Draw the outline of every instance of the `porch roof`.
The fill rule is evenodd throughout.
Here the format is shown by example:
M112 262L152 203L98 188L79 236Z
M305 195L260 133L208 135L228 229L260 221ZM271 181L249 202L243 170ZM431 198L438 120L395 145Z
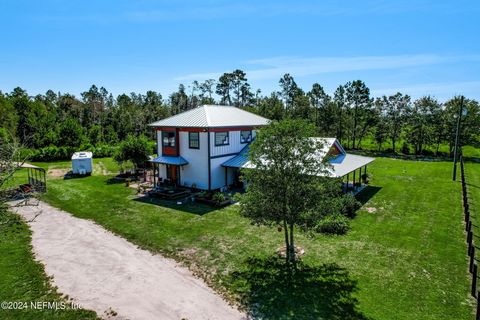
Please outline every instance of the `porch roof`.
M330 177L342 177L349 173L354 171L374 161L376 159L374 158L346 153L342 153L328 160L329 164L331 165L327 172ZM239 154L228 160L221 164L223 167L238 168L255 168L248 159L249 145L247 145L241 150ZM318 156L324 158L320 153ZM323 152L324 155L328 152Z
M180 166L187 165L189 162L182 157L180 156L158 156L158 157L151 159L150 162L162 164L171 165L175 165Z

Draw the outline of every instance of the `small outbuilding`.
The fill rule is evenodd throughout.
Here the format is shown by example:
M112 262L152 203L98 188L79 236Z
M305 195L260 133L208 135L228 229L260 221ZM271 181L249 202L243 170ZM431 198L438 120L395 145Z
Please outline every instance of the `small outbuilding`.
M93 156L92 152L87 152L81 151L83 152L75 152L72 156L72 173L78 175L89 175L92 173L93 169Z

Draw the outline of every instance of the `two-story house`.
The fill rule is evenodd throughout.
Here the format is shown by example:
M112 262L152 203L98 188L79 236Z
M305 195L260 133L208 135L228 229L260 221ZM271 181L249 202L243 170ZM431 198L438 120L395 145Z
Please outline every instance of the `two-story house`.
M152 160L156 169L157 175L160 179L167 180L175 184L207 190L213 190L234 183L238 170L229 169L221 164L237 155L254 139L256 129L268 124L269 120L257 115L235 107L227 106L204 105L150 124L157 131L157 157Z

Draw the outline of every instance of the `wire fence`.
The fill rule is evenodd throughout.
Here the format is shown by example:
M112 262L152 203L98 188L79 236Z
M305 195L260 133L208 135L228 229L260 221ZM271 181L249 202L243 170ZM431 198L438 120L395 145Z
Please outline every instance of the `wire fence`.
M472 277L471 284L471 294L476 300L477 306L476 311L476 315L475 319L480 320L480 293L477 288L478 268L475 257L476 257L476 251L474 243L473 223L471 217L468 194L467 185L465 175L465 168L463 158L460 154L461 181L462 187L463 208L465 219L465 227L467 243L468 247L467 251L469 259L469 271Z

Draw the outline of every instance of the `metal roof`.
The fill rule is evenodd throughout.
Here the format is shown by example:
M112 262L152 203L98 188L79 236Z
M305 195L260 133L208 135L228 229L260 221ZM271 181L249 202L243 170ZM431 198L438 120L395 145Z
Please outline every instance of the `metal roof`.
M247 144L239 153L239 154L228 160L221 164L225 167L237 168L241 168L247 163L250 144Z
M93 155L92 152L88 152L82 151L80 152L76 152L72 155L71 159L73 160L78 159L87 159L92 158Z
M163 164L172 165L178 165L180 166L188 164L189 162L182 157L180 156L159 156L149 161L151 162Z
M336 144L342 153L328 160L332 167L328 169L330 177L341 177L357 169L366 165L375 160L374 158L350 154L346 153L341 145L336 138L311 138L314 139L322 139L324 143L322 149L317 154L321 161L333 145ZM221 166L235 168L254 168L248 158L249 144L242 149L239 154L223 163Z
M150 124L150 126L157 127L199 127L203 128L224 127L259 126L263 126L268 124L269 120L265 118L239 108L231 106L209 105L203 105L198 107L156 122Z

